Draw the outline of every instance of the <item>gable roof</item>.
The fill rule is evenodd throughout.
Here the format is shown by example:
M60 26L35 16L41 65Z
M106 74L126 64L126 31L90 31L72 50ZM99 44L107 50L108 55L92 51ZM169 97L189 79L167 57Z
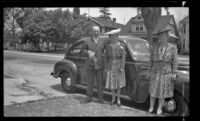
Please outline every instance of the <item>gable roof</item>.
M125 26L125 25L117 23L112 22L114 21L108 20L104 20L100 18L90 17L88 18L90 19L102 26L106 27L115 28L122 28L122 30Z
M127 23L126 25L129 23L133 23L131 24L138 22L144 22L144 20L136 21L136 18L142 14L137 14L136 16L131 18Z
M187 16L183 18L179 23L184 23L188 18L189 20L189 16Z

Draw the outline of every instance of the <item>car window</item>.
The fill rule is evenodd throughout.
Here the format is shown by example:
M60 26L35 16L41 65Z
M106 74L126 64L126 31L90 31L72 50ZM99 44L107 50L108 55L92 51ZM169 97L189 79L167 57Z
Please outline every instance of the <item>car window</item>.
M124 43L125 45L126 50L125 48L126 52L126 62L132 62L133 60L130 54L130 52L129 52L127 47L125 43L123 41L125 40L121 40L120 43Z
M79 56L80 54L81 49L84 42L80 42L78 43L77 43L70 48L68 55L71 56Z
M148 44L147 46L145 42L134 41L136 42L129 42L129 44L132 50L131 50L133 55L138 59L140 60L143 59L148 60L149 59L149 55Z

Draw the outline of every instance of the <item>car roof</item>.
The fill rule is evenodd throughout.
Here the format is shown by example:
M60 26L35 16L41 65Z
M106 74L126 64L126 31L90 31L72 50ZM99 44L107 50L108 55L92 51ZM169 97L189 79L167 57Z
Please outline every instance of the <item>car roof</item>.
M144 42L149 42L147 40L134 36L121 36L117 37L121 40L124 40L128 42L139 42L143 41ZM77 41L76 43L81 41L85 41L91 37L85 37L87 38L83 38ZM101 39L108 39L108 36L100 36Z

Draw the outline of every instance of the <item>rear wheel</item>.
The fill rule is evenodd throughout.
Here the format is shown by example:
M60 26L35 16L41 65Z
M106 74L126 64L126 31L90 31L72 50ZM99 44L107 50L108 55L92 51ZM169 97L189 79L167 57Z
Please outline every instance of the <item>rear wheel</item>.
M63 71L61 77L61 82L63 89L67 92L71 92L72 93L76 91L76 86L75 88L76 85L75 78L73 74L71 73L73 72L67 71Z
M188 105L187 103L181 95L176 92L175 93L173 98L166 99L165 102L164 106L163 107L164 112L165 112L170 115L173 116L183 116L188 115Z

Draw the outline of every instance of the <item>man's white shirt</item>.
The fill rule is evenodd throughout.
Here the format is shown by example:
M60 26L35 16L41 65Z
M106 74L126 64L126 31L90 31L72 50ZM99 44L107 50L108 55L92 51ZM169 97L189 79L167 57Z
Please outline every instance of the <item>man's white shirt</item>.
M98 37L96 38L93 37L94 40L97 45L98 39Z
M95 52L89 50L88 52L90 57L93 57L95 54ZM97 38L93 37L93 38L95 42L96 45L98 41L98 36Z

